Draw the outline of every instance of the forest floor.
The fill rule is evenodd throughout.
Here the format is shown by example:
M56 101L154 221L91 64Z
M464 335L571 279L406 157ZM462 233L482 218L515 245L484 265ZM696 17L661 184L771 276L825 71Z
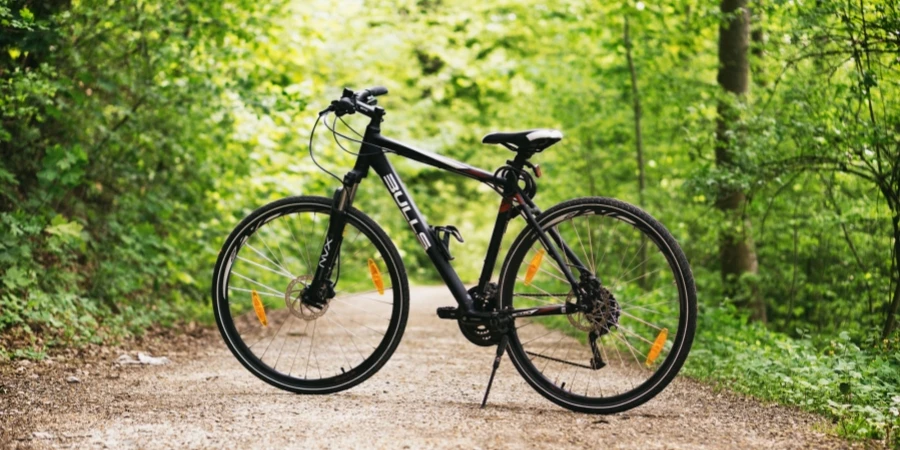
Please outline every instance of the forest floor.
M160 448L550 448L849 448L852 444L827 434L828 423L821 418L781 406L765 404L680 377L660 395L640 408L610 416L591 416L562 410L533 391L504 357L486 409L479 408L495 349L469 345L454 322L437 319L434 307L454 304L445 287L413 287L409 325L397 352L378 374L351 390L326 396L299 396L278 390L252 376L226 349L215 329L204 328L135 342L116 348L103 347L54 357L41 362L21 361L0 365L0 448ZM168 357L172 363L157 366L116 364L121 354L138 352Z

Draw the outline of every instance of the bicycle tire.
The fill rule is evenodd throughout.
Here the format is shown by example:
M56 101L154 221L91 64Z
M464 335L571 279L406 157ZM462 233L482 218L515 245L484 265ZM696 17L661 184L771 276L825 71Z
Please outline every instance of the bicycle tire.
M618 311L615 316L595 314L590 322L581 315L539 317L518 317L510 338L509 351L512 362L522 376L537 392L558 405L577 412L597 414L612 414L630 409L649 401L669 384L684 364L693 340L697 317L696 291L691 270L685 255L668 230L646 212L622 201L601 197L590 197L570 200L553 206L538 216L537 220L543 230L574 230L572 247L580 247L599 273L606 267L615 267L613 258L608 264L605 252L598 262L593 242L601 241L609 248L620 240L604 235L612 227L614 233L623 223L649 240L642 238L639 253L652 241L665 260L647 258L640 262L643 279L652 279L660 288L649 291L647 286L620 286L619 282L629 273L620 271L614 291L608 291L613 299L605 311ZM513 242L501 268L499 304L504 309L535 304L534 298L557 296L547 303L561 304L560 295L551 292L530 294L524 291L538 285L531 279L532 286L526 289L522 269L530 264L525 260L530 251L535 254L534 245L541 246L535 228L528 224ZM567 359L570 353L588 351L578 340L590 336L583 328L599 331L604 328L592 324L600 323L602 317L607 317L605 335L596 340L600 355L607 358L605 367L596 369L585 360ZM660 348L651 362L652 344L644 365L642 350L647 348L646 342L660 342L663 321L674 328L676 320L660 310L677 310L677 329L669 345L667 328ZM566 347L565 357L559 357L560 353L540 353L537 343L527 350L537 335L546 331L561 335L552 351ZM558 273L538 268L532 271L540 274L558 286L569 285ZM659 331L655 341L638 334L638 325L640 330ZM658 310L643 306L651 296L654 301L661 298L668 303L652 304ZM615 222L596 233L590 226L599 222L603 224L608 221ZM544 371L555 366L562 367L555 380ZM587 223L587 239L583 239L585 228L575 224L575 218ZM536 322L545 326L538 331L523 328ZM633 305L625 303L629 293L635 293ZM619 357L619 368L614 368L614 349ZM671 271L671 282L677 289L670 288L666 265ZM577 378L582 372L593 378L586 381ZM632 374L646 374L646 379L636 385L640 378ZM590 241L591 252L587 252L584 241ZM567 380L559 384L560 377L571 381L567 389ZM570 379L566 376L571 371L576 375ZM656 272L648 272L653 267L661 268ZM523 342L526 331L530 341ZM666 356L660 361L659 357L664 350ZM677 291L677 300L669 299ZM571 227L563 225L568 221L573 222ZM630 378L630 388L624 381ZM630 350L634 361L627 356ZM601 345L608 345L608 353ZM621 385L621 392L613 389ZM634 314L645 314L642 319ZM552 339L540 337L545 342Z
M346 252L353 248L363 249L370 265L375 257L389 272L382 282L383 292L390 292L390 297L372 297L388 306L390 318L381 339L375 334L368 344L375 350L367 358L356 342L362 338L348 329L341 320L363 320L358 312L345 312L344 303L336 303L338 299L361 310L370 310L359 305L369 292L355 293L347 297L338 296L329 301L329 309L311 321L298 315L288 301L293 296L285 294L285 304L278 308L276 288L264 289L269 285L241 274L232 279L236 266L243 265L245 271L253 269L272 278L294 276L294 269L302 266L301 275L295 279L302 283L315 270L311 267L318 259L332 204L332 200L322 197L301 196L282 199L260 207L240 222L226 240L219 254L213 275L212 293L214 313L218 328L227 346L242 365L260 379L280 389L301 394L327 394L351 388L371 377L387 362L401 340L408 319L409 291L405 268L396 247L377 223L354 207L347 210L347 230L357 229L357 233L352 245L349 238L345 238L338 263L345 272L349 269ZM277 369L282 357L280 353L274 364L264 361L266 353L261 356L254 351L236 325L236 316L246 330L257 324L263 338L270 322L284 318L265 350L280 342L282 352L296 343L294 359L287 372ZM340 370L329 376L323 375L316 344L316 333L320 325L322 330L343 328L347 335L326 341L325 360L330 353L338 354L339 348L347 362L335 360ZM286 257L279 238L274 245L279 251L272 251L267 241L280 236L274 223L283 223L298 247L292 261L290 248ZM305 341L309 349L304 377L292 374L298 358L305 352L304 337L309 337L309 323L313 323L312 338ZM366 280L347 281L350 275L344 273L335 288L362 286ZM254 310L260 295L267 295L265 302L276 304L275 308L263 306L262 315ZM321 234L303 232L304 219L312 212L312 224ZM356 346L362 361L355 366L347 350ZM231 299L229 291L250 291L252 296ZM254 236L258 236L270 253L253 248ZM313 357L320 377L308 377ZM297 329L296 322L306 323L306 330L292 334L291 329ZM381 319L386 318L388 311L382 306ZM243 287L234 287L239 280L247 284ZM281 330L294 319L283 336ZM301 303L293 303L299 311L303 311ZM367 242L371 244L372 250L362 246ZM359 334L369 333L358 326ZM246 248L253 250L245 254L240 251ZM323 330L319 336L331 336ZM254 251L264 255L250 256ZM254 311L259 323L254 323ZM297 282L291 281L287 290ZM268 228L268 237L262 233ZM359 241L362 235L368 241ZM368 281L370 289L374 278ZM389 279L390 286L383 285Z

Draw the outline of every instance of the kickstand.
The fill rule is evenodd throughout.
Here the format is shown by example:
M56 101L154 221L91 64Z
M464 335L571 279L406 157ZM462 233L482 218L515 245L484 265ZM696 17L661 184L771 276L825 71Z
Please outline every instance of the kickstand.
M494 360L491 374L487 386L481 406L481 409L485 407L492 384L497 370L500 364L503 354L506 349L508 342L508 334L503 334L497 348L496 356Z

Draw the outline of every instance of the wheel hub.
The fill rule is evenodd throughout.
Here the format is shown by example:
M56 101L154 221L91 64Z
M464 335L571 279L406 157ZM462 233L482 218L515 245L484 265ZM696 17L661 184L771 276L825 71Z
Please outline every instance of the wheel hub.
M595 332L599 336L609 333L610 328L617 325L621 312L621 307L609 290L602 286L598 280L593 278L582 283L578 286L586 292L587 311L579 312L567 315L569 322L577 329L588 332ZM570 292L567 298L567 302L571 302L575 292Z
M290 282L285 292L285 301L288 308L292 314L306 321L311 321L323 316L328 309L329 303L326 301L320 309L303 301L303 297L307 294L308 284L312 277L308 275L303 275L296 278Z

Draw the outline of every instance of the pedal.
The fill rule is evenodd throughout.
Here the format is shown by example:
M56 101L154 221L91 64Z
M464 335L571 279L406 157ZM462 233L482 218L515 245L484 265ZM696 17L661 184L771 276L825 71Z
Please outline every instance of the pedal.
M451 234L459 243L465 243L458 229L452 225L447 225L445 226L437 226L431 227L433 233L442 245L440 249L449 262L455 258L449 253L450 238Z
M440 319L445 319L458 320L460 316L458 308L451 306L446 307L441 307L437 308L437 314Z

